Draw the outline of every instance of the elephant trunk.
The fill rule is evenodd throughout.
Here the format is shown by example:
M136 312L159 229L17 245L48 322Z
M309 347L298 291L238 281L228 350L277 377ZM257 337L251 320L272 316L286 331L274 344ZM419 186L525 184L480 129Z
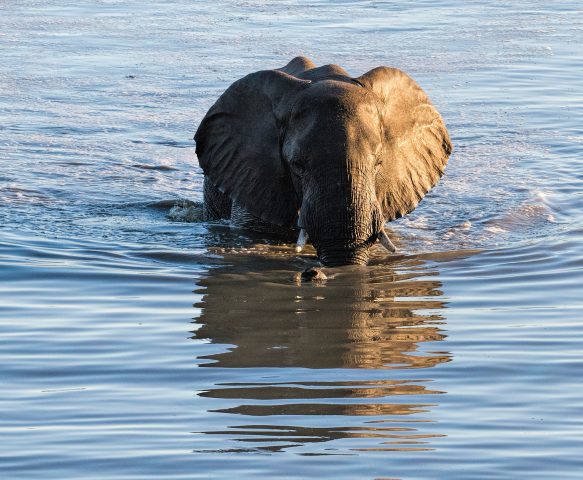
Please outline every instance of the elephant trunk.
M316 196L308 196L304 198L300 216L300 227L306 230L321 262L326 266L336 266L354 264L363 265L368 262L370 248L378 239L384 223L375 195L371 195L368 188L354 189L346 189L334 198L329 195Z
M322 248L318 249L318 256L323 265L331 267L346 265L366 265L369 258L369 245L356 248Z

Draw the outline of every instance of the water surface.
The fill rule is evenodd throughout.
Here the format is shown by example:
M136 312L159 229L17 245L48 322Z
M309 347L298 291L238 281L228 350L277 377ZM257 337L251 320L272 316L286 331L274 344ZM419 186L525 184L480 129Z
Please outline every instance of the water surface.
M396 2L200 1L142 2L107 0L82 3L25 1L0 3L0 334L0 434L0 472L8 479L352 478L449 479L581 478L583 471L583 317L583 203L582 188L583 98L581 90L583 14L577 2ZM190 223L169 215L172 205L202 200L202 177L191 138L206 110L232 81L254 70L279 67L300 53L320 64L335 62L357 76L379 65L397 66L410 73L426 89L447 123L455 148L445 177L414 213L389 225L400 254L388 258L377 248L370 266L329 269L327 283L297 284L296 273L315 262L312 250L297 256L292 247L220 224Z

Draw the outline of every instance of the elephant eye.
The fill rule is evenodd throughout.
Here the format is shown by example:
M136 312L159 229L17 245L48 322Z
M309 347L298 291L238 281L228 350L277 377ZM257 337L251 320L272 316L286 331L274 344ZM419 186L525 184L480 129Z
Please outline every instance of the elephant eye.
M305 172L305 165L301 158L296 158L292 160L290 164L292 172L296 174L296 175L303 176Z

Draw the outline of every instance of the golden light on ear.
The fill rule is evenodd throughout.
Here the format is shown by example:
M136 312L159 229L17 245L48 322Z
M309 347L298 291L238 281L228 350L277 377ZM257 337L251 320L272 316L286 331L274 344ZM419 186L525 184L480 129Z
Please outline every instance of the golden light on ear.
M383 163L388 170L380 176L377 186L379 198L386 220L394 220L414 210L422 198L438 181L444 172L452 147L448 132L441 117L425 93L415 81L403 72L395 68L378 67L356 79L377 96L384 130Z

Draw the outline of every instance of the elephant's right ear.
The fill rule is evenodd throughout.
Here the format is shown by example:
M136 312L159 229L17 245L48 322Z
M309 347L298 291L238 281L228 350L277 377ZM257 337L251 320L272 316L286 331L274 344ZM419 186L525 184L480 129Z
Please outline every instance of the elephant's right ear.
M195 134L196 150L200 166L212 183L254 215L266 221L291 228L295 226L299 207L292 181L288 170L280 156L280 123L298 91L306 87L309 81L301 80L282 71L267 70L250 74L231 85L208 111Z

